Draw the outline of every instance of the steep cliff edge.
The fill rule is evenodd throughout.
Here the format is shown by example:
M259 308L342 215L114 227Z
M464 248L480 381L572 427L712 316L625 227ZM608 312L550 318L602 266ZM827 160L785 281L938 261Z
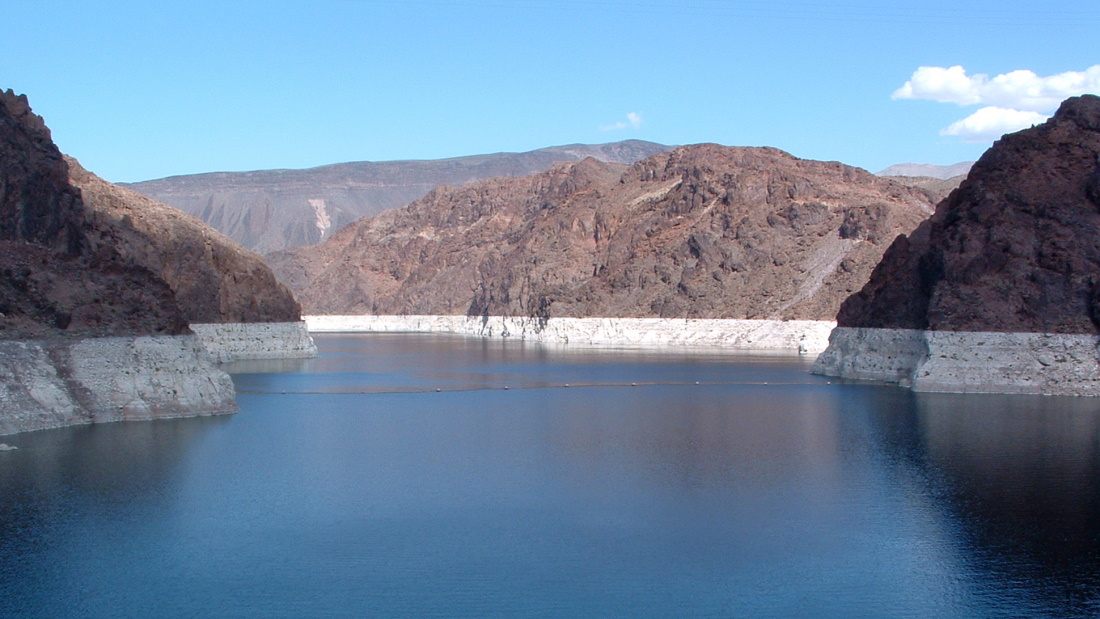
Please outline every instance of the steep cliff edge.
M842 299L862 285L888 243L898 234L910 231L933 211L928 193L838 163L801 160L771 148L733 148L704 143L661 153L629 166L589 160L558 165L544 173L518 178L489 179L457 187L440 187L418 202L353 224L322 244L267 256L279 277L296 291L306 314L412 314L533 317L628 317L832 320Z
M103 242L104 235L88 219L80 191L68 183L68 168L41 118L32 113L25 97L0 91L0 434L99 421L228 413L236 410L231 380L209 362L197 337L188 333L187 322L170 286L153 272L125 256L117 245Z
M115 247L91 242L94 234L87 224L80 192L69 184L67 167L43 120L30 110L26 97L0 91L0 279L0 338L70 335L177 335L187 331L186 321L169 287L149 270L123 259Z
M819 360L815 371L834 375L881 378L909 383L918 389L1100 394L1100 370L1095 341L1100 329L1100 97L1087 95L1066 100L1049 122L999 139L974 165L966 181L912 234L894 241L864 288L843 303L831 347ZM891 355L891 341L916 342L912 360L879 377L871 367Z
M1046 124L1003 137L979 159L960 188L913 234L892 244L864 288L845 302L837 317L840 327L907 328L962 331L1097 333L1100 316L1100 125L1100 97L1084 96L1067 100Z

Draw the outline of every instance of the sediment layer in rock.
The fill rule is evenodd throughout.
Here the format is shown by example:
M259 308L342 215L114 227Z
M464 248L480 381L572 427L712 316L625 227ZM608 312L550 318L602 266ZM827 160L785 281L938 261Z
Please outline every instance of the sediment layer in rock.
M232 380L208 360L196 335L180 336L77 338L0 341L0 435L80 424L233 413L237 411Z
M551 318L547 319L503 317L433 316L305 316L311 332L369 332L444 333L493 338L505 338L544 343L631 348L658 348L673 347L718 348L726 350L764 350L816 354L826 348L828 336L835 323L828 321L796 320L787 321L767 320L626 318Z
M218 363L242 360L311 358L317 356L317 350L303 320L295 322L241 323L192 323L191 328L199 337L209 357Z
M1100 396L1100 368L1097 336L1085 334L1064 334L932 331L903 329L849 328L839 327L830 334L828 349L816 358L813 373L844 378L879 380L911 387L914 391Z

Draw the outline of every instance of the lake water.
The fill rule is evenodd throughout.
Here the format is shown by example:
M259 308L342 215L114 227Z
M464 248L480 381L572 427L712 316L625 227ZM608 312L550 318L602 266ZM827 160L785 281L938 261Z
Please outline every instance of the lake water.
M241 412L235 416L101 425L2 437L19 450L0 453L0 616L256 616L795 616L1100 616L1100 399L915 394L895 387L832 381L807 374L808 362L795 357L576 350L441 336L327 335L317 337L320 359L233 365Z

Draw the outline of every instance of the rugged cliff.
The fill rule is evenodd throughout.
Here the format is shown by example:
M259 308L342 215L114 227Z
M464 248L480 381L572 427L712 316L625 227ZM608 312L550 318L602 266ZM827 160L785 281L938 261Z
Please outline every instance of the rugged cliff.
M1047 123L999 139L973 167L966 181L913 234L897 239L887 251L865 287L842 304L828 350L816 362L815 372L855 378L872 378L909 384L919 390L1100 395L1100 361L1095 338L1100 331L1100 97L1087 95L1068 99Z
M105 241L112 236L89 216L79 190L69 184L67 166L40 117L32 114L25 98L8 91L0 94L0 434L91 422L229 413L236 410L231 379L210 363L197 336L187 333L187 322L170 286L153 272L126 255L121 245Z
M124 259L114 247L91 242L94 235L85 219L85 209L79 190L69 185L66 165L42 119L31 112L25 96L0 91L0 338L49 336L63 334L86 335L124 335L179 334L186 331L186 321L169 287L155 274Z
M123 259L146 268L160 276L171 288L188 323L230 323L291 322L300 320L300 308L289 290L279 282L260 256L243 248L225 236L193 217L124 187L112 184L85 170L75 159L66 157L69 182L79 190L85 205L90 240L93 246L114 248Z
M267 256L278 276L296 291L306 314L460 314L480 316L573 317L596 316L685 318L832 319L842 299L862 286L887 244L898 234L910 231L934 208L928 193L838 163L801 160L771 148L733 148L707 144L677 148L628 166L589 160L558 165L547 172L524 177L485 180L458 187L440 187L412 205L357 222L318 246L297 248Z
M558 162L582 160L589 156L607 162L632 163L655 153L670 150L668 146L636 140L598 145L578 144L546 148L522 153L501 153L435 160L425 160L343 163L302 170L266 170L247 172L227 172L179 176L130 184L131 188L195 216L247 248L264 253L296 246L314 244L331 237L338 230L362 217L407 204L422 197L439 184L459 184L492 177L516 177L543 171Z
M1088 95L1066 100L1052 119L1040 126L1003 137L981 157L959 189L938 207L936 214L908 236L894 241L864 289L845 302L838 316L839 326L967 331L1074 333L1097 333L1100 310L1100 98Z

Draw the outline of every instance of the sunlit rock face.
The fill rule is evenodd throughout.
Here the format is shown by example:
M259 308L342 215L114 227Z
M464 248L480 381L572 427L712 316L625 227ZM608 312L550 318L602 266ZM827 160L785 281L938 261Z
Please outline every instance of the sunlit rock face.
M501 178L436 189L419 202L350 225L319 245L268 255L273 270L296 292L306 314L455 315L554 318L616 317L696 319L833 320L841 301L864 284L888 243L932 214L933 203L929 193L839 163L802 160L772 148L736 148L704 143L661 153L627 166L591 160L557 165L547 172L518 178Z
M69 180L82 196L94 245L112 247L128 261L152 271L169 284L188 323L230 323L291 322L300 320L300 308L290 291L278 281L259 255L247 250L197 219L174 208L157 202L125 187L109 183L84 169L75 159L66 157Z

